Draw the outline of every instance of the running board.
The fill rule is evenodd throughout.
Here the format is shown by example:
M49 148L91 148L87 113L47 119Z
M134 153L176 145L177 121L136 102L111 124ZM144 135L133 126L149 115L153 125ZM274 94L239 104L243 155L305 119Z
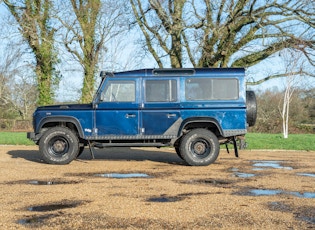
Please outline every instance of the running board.
M161 143L93 143L93 147L101 148L108 147L161 147L170 146L170 143L163 144Z

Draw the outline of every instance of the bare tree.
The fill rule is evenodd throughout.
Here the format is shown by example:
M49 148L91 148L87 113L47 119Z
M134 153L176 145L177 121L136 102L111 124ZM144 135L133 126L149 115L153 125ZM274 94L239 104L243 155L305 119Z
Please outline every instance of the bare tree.
M288 138L289 130L289 118L290 104L291 98L295 89L293 83L294 80L293 75L286 77L286 87L284 93L283 101L282 106L282 110L280 111L282 120L283 133L283 137L286 138Z
M161 68L169 63L171 67L179 67L190 64L196 67L251 67L272 56L285 48L291 48L302 54L312 68L315 64L314 54L315 36L315 1L287 0L283 1L273 0L258 1L254 0L240 0L236 1L228 0L182 0L178 1L168 0L149 0L145 1L135 0L130 0L136 22L144 35L146 47ZM258 84L269 79L286 76L286 73L276 73L250 84ZM304 74L315 77L312 71L300 70L291 73L298 74Z
M275 88L271 89L270 89L263 91L258 91L256 92L257 104L259 105L257 109L257 119L255 125L256 126L250 127L251 132L270 133L277 133L281 132L281 117L279 111L279 99L283 94Z
M54 92L53 89L53 85L57 84L59 79L55 71L54 66L57 62L57 57L54 51L54 39L55 29L51 25L51 17L50 13L51 5L51 0L5 0L4 2L7 7L18 23L21 34L31 49L34 55L36 61L35 66L35 70L37 78L38 101L37 105L44 105L53 103Z
M131 5L133 10L136 22L139 26L145 38L146 47L152 55L160 68L164 66L162 58L166 56L170 57L170 65L174 68L178 68L183 66L183 47L181 38L184 30L183 19L183 8L187 0L172 1L168 1L150 0L148 2L139 0L130 0Z
M97 67L101 53L106 51L105 45L107 41L115 36L119 31L119 19L122 15L123 11L119 5L123 1L103 0L105 1L97 0L84 0L82 1L70 0L71 7L73 11L74 15L69 17L59 17L59 20L66 29L67 30L63 39L63 42L66 48L75 58L80 64L84 70L84 74L81 98L81 103L90 102L92 99L94 91L95 76L97 71ZM62 4L68 4L67 2Z
M23 53L20 49L13 46L9 44L6 50L7 52L3 54L0 63L0 99L1 109L0 113L4 115L4 117L9 118L19 118L24 120L29 119L35 106L35 104L37 97L36 86L30 78L32 77L24 70L28 67L26 66L21 66L18 60L23 58Z
M285 71L287 76L286 78L286 82L282 104L280 111L281 116L282 120L283 136L284 138L288 138L289 132L289 125L290 105L292 98L292 96L295 91L297 84L301 79L301 75L296 75L294 71L299 67L303 70L302 65L299 61L301 57L300 56L296 56L296 53L292 52L293 51L287 49L281 52L282 59L284 60L285 66Z

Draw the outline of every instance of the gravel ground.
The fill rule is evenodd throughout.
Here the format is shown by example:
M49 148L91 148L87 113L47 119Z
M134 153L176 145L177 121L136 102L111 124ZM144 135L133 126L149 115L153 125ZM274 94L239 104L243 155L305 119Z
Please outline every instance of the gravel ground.
M315 229L315 152L281 151L241 151L238 159L222 150L216 162L208 167L189 167L178 157L173 149L165 148L109 148L95 151L95 159L91 160L87 148L79 158L68 165L51 165L41 162L37 147L17 146L0 146L0 176L1 194L0 229L27 229L31 228L46 229ZM118 176L129 176L132 178L114 178Z

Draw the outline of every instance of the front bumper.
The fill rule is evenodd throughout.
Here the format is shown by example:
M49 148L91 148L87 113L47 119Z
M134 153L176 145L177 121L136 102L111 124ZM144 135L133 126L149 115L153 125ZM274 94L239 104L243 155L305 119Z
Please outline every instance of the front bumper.
M39 140L38 136L33 132L27 132L27 138L35 142Z

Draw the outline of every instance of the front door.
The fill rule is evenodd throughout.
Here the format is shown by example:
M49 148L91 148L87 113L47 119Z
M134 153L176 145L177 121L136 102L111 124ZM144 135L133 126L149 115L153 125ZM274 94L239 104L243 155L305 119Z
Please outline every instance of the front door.
M108 79L105 83L104 88L100 97L100 101L95 111L95 132L97 136L104 136L113 135L117 136L128 135L135 135L139 134L140 127L139 126L139 122L140 118L139 113L139 97L136 92L137 79Z

